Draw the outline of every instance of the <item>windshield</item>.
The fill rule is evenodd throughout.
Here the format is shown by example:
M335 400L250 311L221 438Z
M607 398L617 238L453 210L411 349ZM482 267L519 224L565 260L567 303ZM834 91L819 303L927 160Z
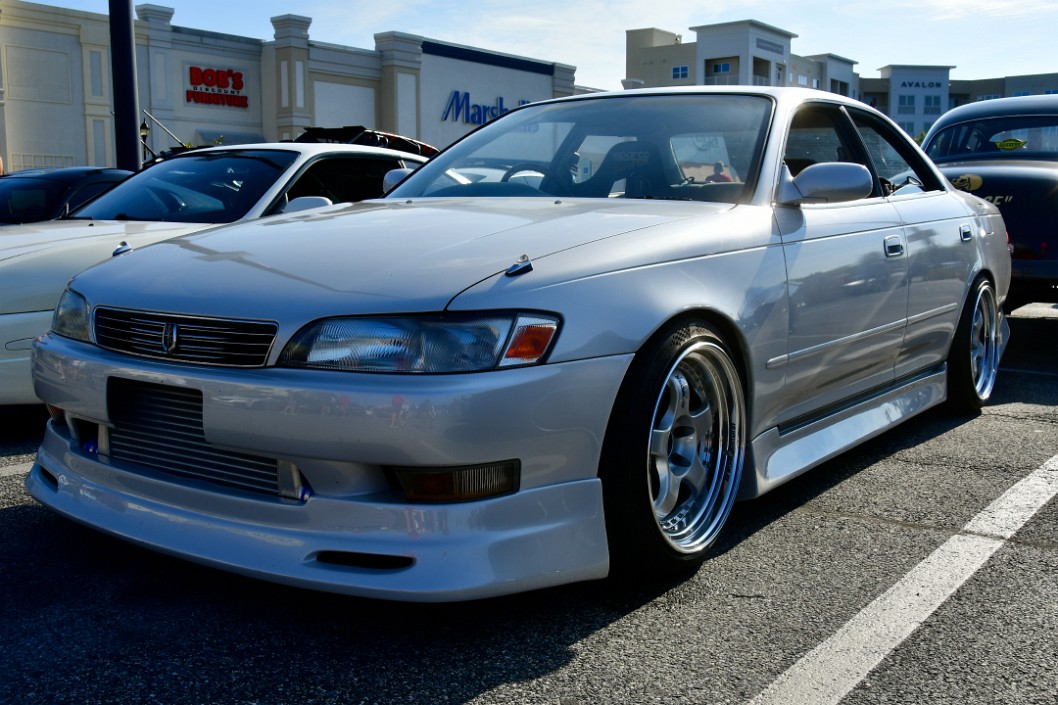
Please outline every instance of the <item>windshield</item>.
M1012 115L955 124L940 131L932 138L926 148L927 154L937 162L983 157L990 158L1025 158L1058 159L1058 115Z
M153 165L130 177L105 195L75 212L72 217L85 219L159 221L195 223L229 223L242 218L297 158L297 152L281 150L227 150L185 154Z
M771 100L757 96L721 95L639 95L612 96L535 105L510 112L467 137L421 168L389 195L394 198L448 197L556 196L586 198L635 198L739 202L756 181L764 139L771 112Z

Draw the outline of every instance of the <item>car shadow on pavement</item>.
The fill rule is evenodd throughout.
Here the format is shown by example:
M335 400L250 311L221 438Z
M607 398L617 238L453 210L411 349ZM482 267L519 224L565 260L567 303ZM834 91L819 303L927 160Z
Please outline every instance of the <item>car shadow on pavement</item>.
M171 558L86 529L31 503L0 510L5 550L0 556L3 597L0 601L0 643L9 657L0 661L0 702L35 703L83 702L164 703L464 703L498 687L507 687L555 673L574 660L574 646L661 595L674 583L616 587L599 581L468 603L409 604L355 598L281 586L231 574Z

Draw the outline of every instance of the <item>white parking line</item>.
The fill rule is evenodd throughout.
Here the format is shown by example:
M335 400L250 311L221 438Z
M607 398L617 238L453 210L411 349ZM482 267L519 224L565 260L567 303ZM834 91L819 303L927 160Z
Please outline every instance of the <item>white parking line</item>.
M957 534L936 550L895 585L860 612L829 638L803 657L751 701L751 705L836 705L970 577L1041 508L1058 493L1058 456L1054 456L1031 474L1013 486L976 516Z
M32 467L32 463L23 463L15 465L0 467L0 478L3 478L15 476L26 476Z

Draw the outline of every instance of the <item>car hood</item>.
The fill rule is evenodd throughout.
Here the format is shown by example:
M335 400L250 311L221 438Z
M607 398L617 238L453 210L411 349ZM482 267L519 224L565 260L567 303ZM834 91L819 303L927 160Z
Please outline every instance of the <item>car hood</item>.
M159 222L60 220L0 228L0 314L42 311L53 308L66 282L78 272L96 263L110 258L115 249L124 242L135 248L209 227L199 223L167 223Z
M135 239L155 235L170 237L197 231L210 226L198 223L149 222L139 221L100 221L72 220L59 220L5 227L0 230L0 261L41 251L61 249L93 241L101 241L108 245L113 242L118 243L127 238Z
M590 242L706 213L730 210L731 205L627 200L559 201L532 199L425 200L413 202L376 201L269 219L180 238L115 259L81 274L74 283L94 304L218 316L278 320L345 314L442 311L458 293L515 265L523 256L534 262ZM584 273L603 265L597 262L584 262Z

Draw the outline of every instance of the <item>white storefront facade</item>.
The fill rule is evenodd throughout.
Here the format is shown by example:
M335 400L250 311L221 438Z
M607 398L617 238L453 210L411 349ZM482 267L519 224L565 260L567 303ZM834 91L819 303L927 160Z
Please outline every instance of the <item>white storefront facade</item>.
M473 48L393 31L376 34L374 50L314 42L309 33L311 18L291 14L272 18L273 39L263 40L187 28L173 24L174 9L147 4L135 6L135 31L139 105L150 130L146 145L156 153L181 144L226 144L293 139L306 128L360 125L403 134L443 147L489 119L521 104L575 93L573 66ZM114 84L111 71L110 28L108 16L33 3L6 0L0 7L0 153L8 170L83 164L112 166L115 162L113 92L131 88Z

